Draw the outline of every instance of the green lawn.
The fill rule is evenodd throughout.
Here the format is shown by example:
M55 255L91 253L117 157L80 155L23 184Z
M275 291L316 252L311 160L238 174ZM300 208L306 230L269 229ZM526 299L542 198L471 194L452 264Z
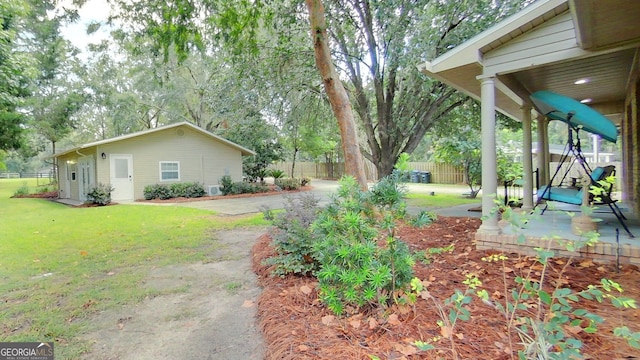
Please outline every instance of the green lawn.
M233 219L218 217L207 211L181 207L123 205L87 208L73 208L43 199L10 198L18 188L23 187L24 179L0 179L0 293L2 304L0 311L0 341L56 341L56 359L78 358L90 345L80 341L78 336L91 329L91 315L101 310L142 301L146 297L160 294L140 285L151 268L164 265L202 261L216 244L211 235L213 230L244 226L267 225L261 214ZM28 185L33 188L37 182L32 179Z
M475 199L471 199L458 194L439 193L434 195L432 195L425 193L410 193L406 195L407 205L421 207L436 208L449 207L466 204L476 203L480 204L481 200L479 197Z

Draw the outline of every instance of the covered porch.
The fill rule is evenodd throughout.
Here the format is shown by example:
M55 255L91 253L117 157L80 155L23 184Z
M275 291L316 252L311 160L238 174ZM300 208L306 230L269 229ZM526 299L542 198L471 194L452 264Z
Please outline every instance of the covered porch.
M616 169L622 206L631 233L640 236L637 217L640 209L640 166L638 104L640 97L639 55L640 31L637 21L640 16L640 3L633 1L599 0L539 0L524 9L437 58L419 65L422 72L443 82L480 101L482 108L482 179L483 189L482 204L483 222L476 236L478 247L511 249L523 252L528 252L527 245L514 243L514 234L501 226L497 215L492 213L496 196L500 192L496 170L496 110L521 122L523 127L522 154L524 173L522 192L522 209L527 212L535 206L536 200L533 174L536 169L541 184L547 184L555 171L549 167L550 157L548 134L549 114L538 111L530 96L539 91L551 91L579 101L598 111L615 124L618 136L611 139L621 144L621 165ZM636 262L640 257L639 241L630 237L606 206L601 206L597 217L604 219L600 224L601 243L594 247L593 253L579 254L609 261L620 254L624 262ZM541 216L539 225L524 230L528 242L540 247L540 238L553 235L569 240L576 240L571 231L571 220L561 211L550 211ZM537 162L532 161L532 125L535 120L537 127ZM615 232L616 228L620 229L618 250ZM560 209L564 204L556 203Z

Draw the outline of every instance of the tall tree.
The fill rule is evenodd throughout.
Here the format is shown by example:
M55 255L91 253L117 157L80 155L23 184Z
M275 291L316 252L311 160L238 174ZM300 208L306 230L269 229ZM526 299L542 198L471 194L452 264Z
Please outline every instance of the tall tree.
M75 125L74 116L83 104L85 96L81 88L73 81L78 78L77 73L82 70L76 57L78 51L66 40L60 35L60 28L63 22L77 18L77 13L68 13L56 14L55 2L36 0L31 0L31 13L26 23L27 33L24 37L25 46L37 62L38 73L33 88L33 94L26 104L31 118L31 125L37 132L51 143L54 154L56 143L68 134Z
M334 49L335 61L348 77L348 87L354 107L365 135L366 147L363 153L377 168L379 177L390 174L401 152L412 153L425 135L438 120L466 101L465 97L440 82L426 78L417 71L416 65L425 59L439 55L521 7L522 1L516 0L495 1L491 0L457 1L433 0L427 1L394 0L382 1L360 0L328 0L327 10L330 32L337 45Z
M27 13L27 4L21 0L3 0L0 4L0 150L18 149L22 145L24 125L26 118L23 113L18 110L25 97L29 95L28 85L33 74L32 65L28 58L28 54L19 51L16 40L19 22Z
M324 6L321 0L305 0L308 9L311 28L311 34L314 46L316 63L321 76L333 110L340 128L345 165L345 173L353 176L363 190L367 190L367 180L358 138L358 134L350 100L332 60L330 47L328 42L327 27L324 12Z

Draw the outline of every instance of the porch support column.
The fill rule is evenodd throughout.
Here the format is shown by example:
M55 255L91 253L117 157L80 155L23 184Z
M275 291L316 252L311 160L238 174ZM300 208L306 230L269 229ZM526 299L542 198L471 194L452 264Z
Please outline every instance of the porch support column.
M538 124L537 131L538 136L537 151L538 156L537 159L538 176L539 182L538 186L546 185L548 182L548 152L547 121L543 115L538 115L537 120Z
M492 213L497 192L496 139L495 91L495 76L477 78L481 81L481 129L482 152L481 156L482 162L482 208L483 222L477 232L488 234L499 234L500 230L498 223L497 213Z
M533 209L533 179L532 156L532 143L531 124L532 120L531 113L531 106L526 103L523 107L523 119L522 123L523 133L523 170L524 174L523 195L523 202L522 209L525 211L529 211Z

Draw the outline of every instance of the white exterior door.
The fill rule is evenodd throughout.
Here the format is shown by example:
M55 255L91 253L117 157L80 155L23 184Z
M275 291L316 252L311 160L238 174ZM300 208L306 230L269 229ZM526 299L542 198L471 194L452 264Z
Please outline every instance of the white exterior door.
M94 167L94 161L92 156L81 158L78 162L79 182L78 180L79 192L79 197L81 201L87 201L87 193L95 186L94 175L95 172Z
M111 194L112 200L133 200L134 196L133 185L133 168L132 161L133 163L132 155L112 155L110 157L110 181L111 185L114 189Z

